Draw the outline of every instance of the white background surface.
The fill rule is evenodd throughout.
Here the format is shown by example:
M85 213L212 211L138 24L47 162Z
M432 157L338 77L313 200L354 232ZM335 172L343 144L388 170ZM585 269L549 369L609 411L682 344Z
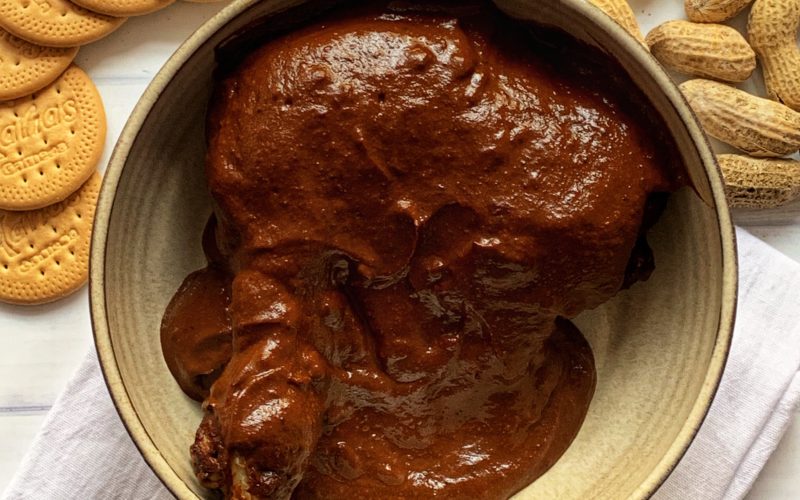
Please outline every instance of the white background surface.
M25 308L0 304L0 492L7 485L43 420L46 413L72 373L92 346L87 294L84 289L73 296L52 305ZM124 124L142 92L163 63L186 37L221 8L221 4L190 4L180 2L160 12L130 20L108 38L81 49L76 62L93 77L104 99L108 121L106 152L101 164L102 169ZM800 412L792 426L750 494L751 499L784 500L800 498ZM736 212L734 216L737 223L746 227L757 236L800 262L800 202L783 209L764 212ZM669 19L683 18L682 0L632 0L632 4L645 33L654 26ZM758 91L760 76L756 75L749 87ZM746 19L743 14L733 23L741 28Z

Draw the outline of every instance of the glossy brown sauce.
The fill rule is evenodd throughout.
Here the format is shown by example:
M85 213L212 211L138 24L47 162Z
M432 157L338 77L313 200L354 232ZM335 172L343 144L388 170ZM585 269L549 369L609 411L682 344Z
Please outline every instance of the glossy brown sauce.
M682 182L672 163L672 144L624 73L601 54L556 33L513 23L483 3L449 8L394 3L338 14L265 43L219 83L208 118L207 178L217 209L203 239L210 266L188 277L165 312L161 343L170 369L188 396L204 401L205 417L191 451L199 479L233 498L506 498L538 478L565 452L583 421L596 383L591 349L567 318L599 305L653 269L644 234L660 212L665 196Z

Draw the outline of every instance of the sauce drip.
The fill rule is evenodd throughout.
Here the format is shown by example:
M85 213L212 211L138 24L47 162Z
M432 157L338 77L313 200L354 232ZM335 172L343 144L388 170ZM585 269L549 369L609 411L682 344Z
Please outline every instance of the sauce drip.
M205 416L191 451L198 478L232 498L400 498L443 497L506 498L547 471L569 446L585 416L596 381L591 349L568 319L603 302L652 270L652 258L643 236L660 211L666 196L682 182L672 163L672 144L624 73L603 55L558 33L510 22L488 4L474 2L456 7L398 3L349 9L264 43L219 82L208 116L207 179L217 209L203 240L211 266L188 277L169 306L162 325L162 347L170 369L188 396L204 401Z

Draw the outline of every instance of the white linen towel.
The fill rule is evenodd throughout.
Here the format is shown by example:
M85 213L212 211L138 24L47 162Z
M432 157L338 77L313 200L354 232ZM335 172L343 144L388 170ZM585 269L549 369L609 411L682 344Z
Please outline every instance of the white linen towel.
M709 499L738 499L745 496L796 412L800 394L800 265L778 252L743 230L739 230L740 288L736 326L729 360L719 390L703 425L686 455L655 496L656 500ZM110 400L94 352L87 358L53 407L18 473L4 494L6 500L168 499L172 497L150 470L130 440Z

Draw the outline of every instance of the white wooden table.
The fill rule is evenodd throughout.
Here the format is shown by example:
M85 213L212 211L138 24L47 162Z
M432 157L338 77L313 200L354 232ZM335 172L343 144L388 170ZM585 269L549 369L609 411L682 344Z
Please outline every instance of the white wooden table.
M92 345L86 289L69 298L51 305L28 308L0 305L0 492L7 485L55 399ZM77 61L94 79L104 99L108 118L108 135L104 166L127 117L151 79L179 44L207 19L224 6L220 4L188 4L180 2L160 12L130 20L108 38L81 49ZM778 450L770 460L750 496L754 499L800 499L800 412ZM737 213L735 221L800 263L800 202L782 210L762 213ZM634 9L645 31L665 20L683 17L682 0L633 0Z

